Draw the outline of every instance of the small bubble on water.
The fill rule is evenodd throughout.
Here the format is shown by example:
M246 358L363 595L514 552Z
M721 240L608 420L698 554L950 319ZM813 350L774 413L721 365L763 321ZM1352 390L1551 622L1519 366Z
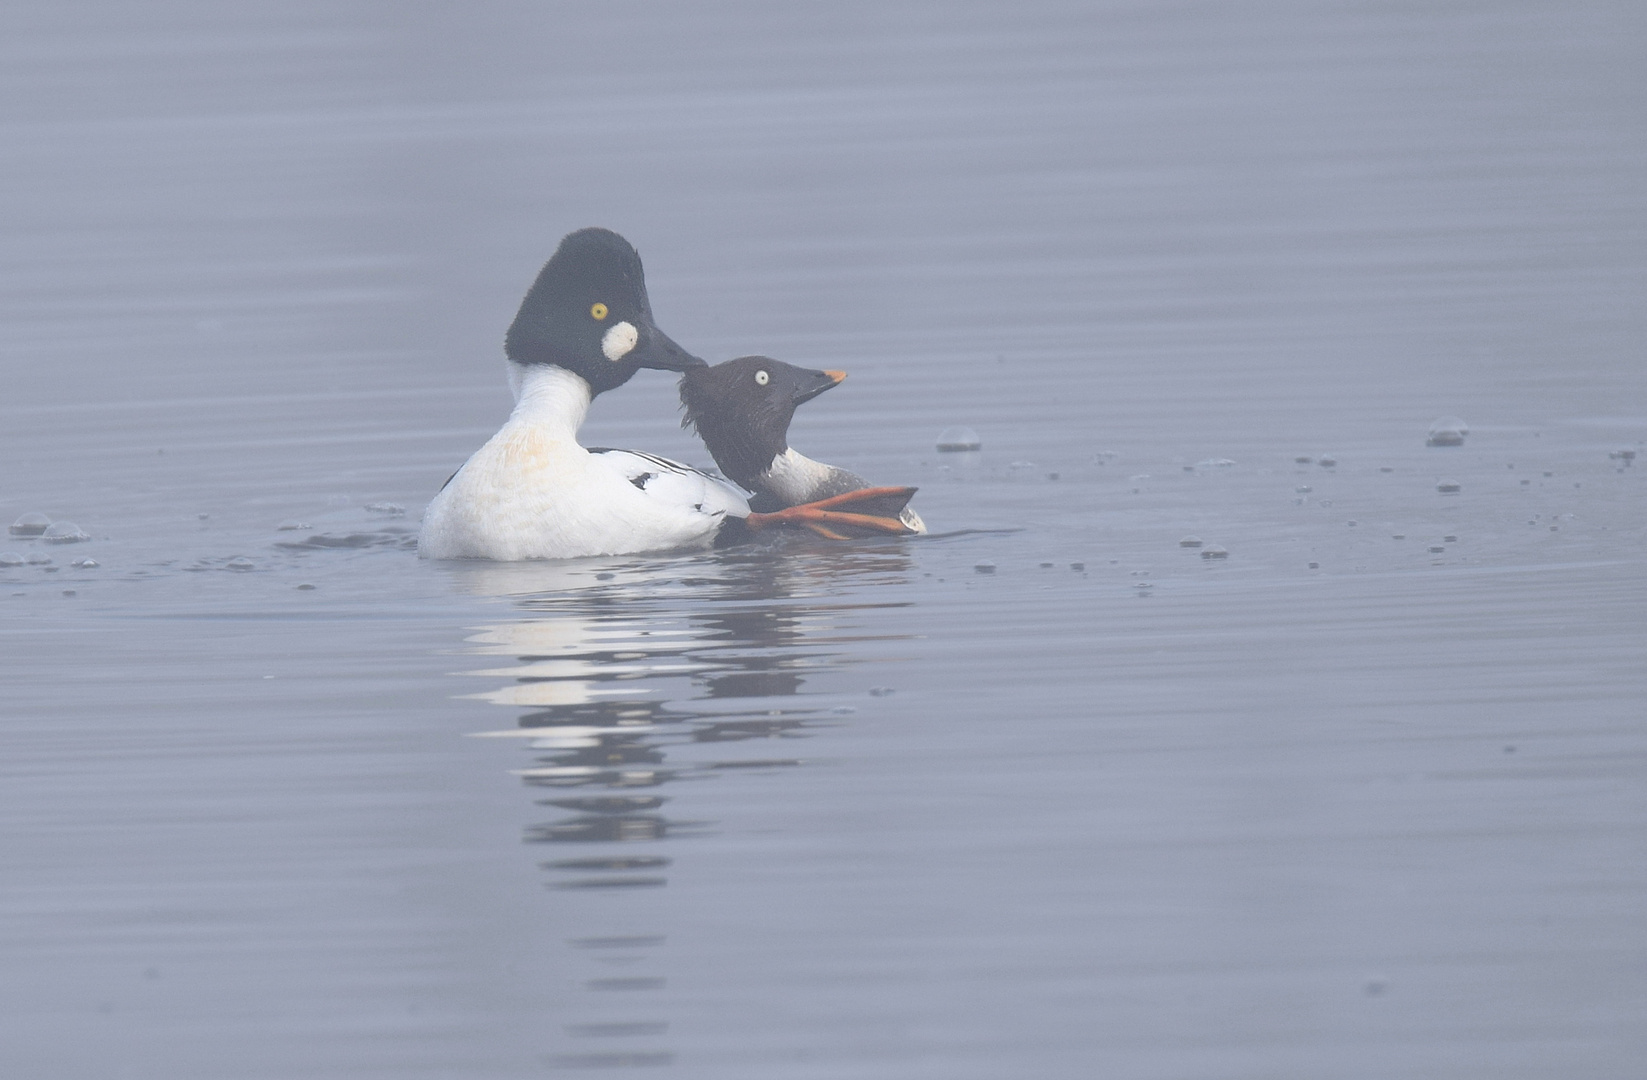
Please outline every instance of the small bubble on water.
M1612 451L1608 454L1610 459L1623 461L1627 466L1632 464L1637 455L1637 450L1627 447L1623 447Z
M1469 428L1463 420L1455 416L1444 416L1433 421L1428 430L1426 445L1434 447L1453 446L1462 446L1469 432Z
M254 569L255 565L249 558L243 557L237 557L224 564L226 569L237 571L248 571Z
M1392 539L1397 540L1403 540L1406 538L1406 534L1392 534Z
M389 516L405 516L406 510L404 506L390 502L374 502L366 505L365 509L369 512Z
M83 558L75 560L71 564L72 568L87 569L98 568L100 564L96 560L89 558Z
M615 574L611 572L602 572L595 575L596 580L605 581L613 580L615 578Z
M1295 492L1301 494L1305 494L1313 492L1313 488L1308 485L1299 485L1295 487Z
M1308 569L1319 569L1319 562L1312 561L1308 563Z
M995 573L997 568L995 563L988 561L983 561L975 564L974 569L976 573L983 574L991 574Z
M1198 537L1192 535L1183 537L1179 542L1179 546L1183 548L1199 548L1203 545L1203 541Z
M1237 464L1235 460L1227 458L1209 458L1201 461L1196 464L1195 468L1225 468L1232 467Z
M21 515L9 528L10 534L14 536L35 537L40 536L45 533L51 523L50 519L42 513L32 512Z
M1457 535L1450 534L1443 536L1443 541L1447 543L1456 543L1458 539Z
M197 513L197 520L204 521L209 520L210 515L207 513Z
M309 583L303 583L296 586L297 591L312 591L316 589L316 585Z
M1050 561L1044 561L1039 563L1039 567L1043 569L1052 568L1055 564Z
M13 567L25 565L26 561L22 555L14 552L4 552L0 554L0 567Z
M1073 562L1069 564L1072 571L1085 571L1085 562Z
M40 537L43 542L55 544L66 544L88 541L93 538L76 524L68 521L58 521L50 525Z
M1443 479L1437 483L1436 489L1439 493L1446 494L1455 494L1461 492L1461 485L1458 481L1450 479Z
M895 688L884 686L870 688L869 695L876 697L884 697L893 695L895 692Z
M1224 559L1228 557L1228 550L1216 545L1205 548L1201 553L1201 557L1208 560L1217 559Z
M1437 554L1444 553L1445 549L1443 546L1433 545L1428 548L1429 552Z
M37 552L31 553L26 557L26 562L31 565L38 565L43 566L53 564L53 558Z
M311 529L313 526L309 523L303 522L293 519L285 519L276 526L276 531L294 531Z
M1324 456L1318 459L1317 464L1325 468L1334 468L1338 463L1336 458L1328 456Z
M938 437L936 448L938 452L956 452L977 451L981 449L981 441L975 430L965 426L951 426L943 430Z
M1308 456L1298 456L1293 460L1298 464L1307 465L1313 463L1313 458Z
M858 711L856 707L848 705L838 705L830 709L829 712L834 715L850 715L854 714Z
M62 590L62 595L66 597L73 597L77 595L77 590L71 589Z

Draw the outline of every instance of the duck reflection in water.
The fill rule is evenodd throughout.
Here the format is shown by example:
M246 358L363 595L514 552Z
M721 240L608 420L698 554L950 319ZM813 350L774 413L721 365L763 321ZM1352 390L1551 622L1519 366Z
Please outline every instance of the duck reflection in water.
M496 684L469 697L520 711L515 727L479 733L488 738L525 740L533 758L513 771L542 796L535 805L559 814L527 823L523 838L533 845L571 845L540 863L559 897L636 895L667 886L673 842L714 832L714 801L738 796L721 784L674 789L677 783L772 772L803 765L792 744L843 720L842 696L863 691L838 675L862 662L885 659L885 636L868 631L874 609L908 606L901 588L911 575L905 544L893 538L842 544L789 532L760 545L676 558L630 557L550 563L453 563L446 570L463 589L510 599L512 619L476 629L464 653L499 658L500 664L464 673ZM581 956L644 965L656 961L663 936L644 920L668 916L662 907L620 936L601 935L613 913L609 902L593 910L559 903L555 909ZM590 1022L567 1023L566 1032L578 1038L664 1028L661 1021L611 1020L612 994L589 995ZM689 794L692 815L674 812L671 798ZM609 981L591 980L588 989L610 990ZM648 998L646 1008L658 1009L667 1002ZM864 603L867 585L879 600ZM590 1054L566 1058L587 1064Z
M643 901L667 886L676 841L714 833L716 800L737 802L737 787L686 782L774 775L804 764L795 746L854 710L841 702L864 691L846 673L858 663L885 659L888 636L874 631L876 609L905 608L911 562L903 541L889 538L841 544L796 532L775 534L767 544L672 558L634 556L548 563L450 563L442 568L463 589L508 600L511 618L476 629L462 652L497 659L464 675L493 683L469 697L517 711L517 725L478 735L524 741L532 756L513 770L536 793L540 816L525 824L524 841L539 848L559 928L573 947L564 968L608 975L589 979L561 1021L575 1051L552 1060L568 1067L668 1062L670 1053L650 1041L670 1026L656 1015L669 1010L664 940L670 905ZM694 813L675 813L673 800L682 794ZM620 1049L584 1052L590 1038ZM609 977L613 965L623 966L624 978Z

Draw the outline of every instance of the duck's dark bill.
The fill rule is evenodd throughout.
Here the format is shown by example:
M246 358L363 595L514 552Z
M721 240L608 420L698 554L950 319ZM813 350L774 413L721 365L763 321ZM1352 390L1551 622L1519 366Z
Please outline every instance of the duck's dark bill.
M792 396L793 402L798 405L808 401L843 381L847 376L847 372L835 370L822 370L807 373L806 378L796 388Z
M773 526L802 527L828 539L840 540L877 535L914 535L915 531L904 524L898 517L916 491L916 487L872 487L789 508L771 513L750 513L745 521L752 532Z
M646 332L638 347L629 356L642 368L684 372L693 368L707 367L707 362L689 353L653 325Z

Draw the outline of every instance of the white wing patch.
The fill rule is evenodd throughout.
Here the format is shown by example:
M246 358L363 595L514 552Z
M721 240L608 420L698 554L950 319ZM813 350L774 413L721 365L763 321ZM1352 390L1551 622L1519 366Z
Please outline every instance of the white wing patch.
M728 481L679 462L640 451L605 448L591 448L590 453L622 473L626 479L657 504L684 512L742 517L748 514L747 497Z

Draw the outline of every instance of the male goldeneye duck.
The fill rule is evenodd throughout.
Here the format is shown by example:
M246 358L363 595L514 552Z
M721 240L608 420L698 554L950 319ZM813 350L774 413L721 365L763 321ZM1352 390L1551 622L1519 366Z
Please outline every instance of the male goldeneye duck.
M686 414L681 424L695 428L725 476L755 494L748 505L758 515L787 511L788 523L805 525L824 535L849 535L865 531L925 533L926 527L917 513L905 505L914 488L879 488L853 472L808 458L788 445L788 429L796 408L846 379L845 372L805 369L763 356L745 356L710 367L689 366L682 374L680 394ZM827 512L821 519L808 512L807 506ZM882 519L872 523L850 519L863 516Z
M642 367L678 371L705 364L679 347L654 324L638 253L625 239L610 230L589 227L566 236L525 297L505 340L509 377L517 404L504 426L451 477L426 510L418 550L426 558L541 559L629 553L708 545L726 514L747 515L745 499L723 482L667 460L620 451L590 451L576 437L594 395L623 385Z

